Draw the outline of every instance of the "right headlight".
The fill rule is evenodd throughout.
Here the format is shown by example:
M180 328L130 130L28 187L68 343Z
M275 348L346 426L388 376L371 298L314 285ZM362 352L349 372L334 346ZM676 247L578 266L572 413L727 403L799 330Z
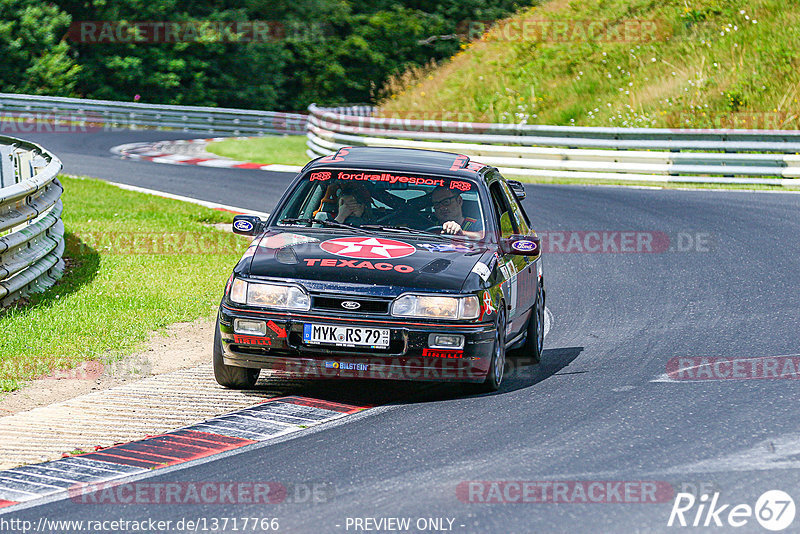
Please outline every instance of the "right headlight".
M308 295L301 287L292 285L283 285L253 282L249 282L236 278L231 285L230 296L231 301L241 304L268 308L301 311L306 311L310 309L310 299Z
M393 316L404 317L447 319L474 319L479 316L480 310L478 298L473 295L460 297L415 295L403 295L394 301L391 312Z

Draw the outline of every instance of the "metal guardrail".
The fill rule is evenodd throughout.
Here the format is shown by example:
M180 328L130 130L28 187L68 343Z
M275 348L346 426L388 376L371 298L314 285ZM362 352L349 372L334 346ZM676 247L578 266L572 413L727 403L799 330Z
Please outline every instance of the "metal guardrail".
M75 131L108 128L165 128L213 134L248 135L277 134L305 134L307 118L304 114L208 107L164 105L17 94L0 93L0 117L4 120L24 120L69 125Z
M37 144L10 137L0 136L0 308L5 307L29 293L43 291L54 284L62 276L64 269L63 253L65 246L61 196L63 188L56 177L62 167L60 160Z
M505 175L516 176L669 182L696 182L788 185L800 176L800 130L722 130L631 128L599 128L456 122L373 117L375 109L364 106L326 109L312 104L309 108L307 152L309 157L328 155L345 146L388 146L429 149L453 152L479 157L481 162L498 167Z

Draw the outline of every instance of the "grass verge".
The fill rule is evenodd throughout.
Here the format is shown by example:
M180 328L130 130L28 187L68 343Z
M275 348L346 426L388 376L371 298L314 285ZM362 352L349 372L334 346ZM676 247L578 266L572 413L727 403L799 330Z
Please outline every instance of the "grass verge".
M800 58L796 46L800 39L800 4L783 0L667 0L606 0L591 2L551 0L538 7L524 9L478 37L440 67L411 70L389 81L383 93L391 95L380 105L386 116L413 116L437 119L445 109L460 120L514 123L619 127L642 126L677 128L741 128L800 129Z
M68 269L61 281L47 293L32 296L28 302L0 312L1 349L0 354L0 392L16 390L24 381L62 369L68 369L88 360L110 361L133 352L147 339L149 333L177 322L213 317L227 278L246 247L247 241L207 226L214 223L231 222L232 214L178 201L122 190L98 180L60 177L65 189L63 195L67 248L65 253Z
M244 139L232 139L210 143L207 147L207 151L220 156L242 161L267 164L304 165L309 159L306 153L306 136L274 136L256 137Z

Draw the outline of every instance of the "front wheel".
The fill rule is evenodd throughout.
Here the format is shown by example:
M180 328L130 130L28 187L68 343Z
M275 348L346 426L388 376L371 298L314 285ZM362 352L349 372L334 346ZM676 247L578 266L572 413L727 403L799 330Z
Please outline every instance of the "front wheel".
M257 368L247 368L225 365L223 359L221 336L218 322L215 329L215 334L213 350L213 368L216 381L223 387L234 389L248 389L253 388L257 381L261 370Z
M525 342L523 346L513 351L513 358L531 358L534 363L538 363L542 356L544 340L544 321L545 311L544 296L542 286L538 285L535 305L532 310L527 329Z
M484 382L477 385L476 389L480 392L494 392L498 390L502 382L506 360L505 340L506 326L504 305L502 301L498 307L498 317L496 327L496 334L492 358L487 376Z

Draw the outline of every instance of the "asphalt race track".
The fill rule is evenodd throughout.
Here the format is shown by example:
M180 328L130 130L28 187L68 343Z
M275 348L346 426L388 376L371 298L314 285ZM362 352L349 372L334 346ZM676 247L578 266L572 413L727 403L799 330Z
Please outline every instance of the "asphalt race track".
M536 228L545 232L547 305L554 318L541 365L515 364L498 395L466 396L453 386L406 385L394 403L266 445L251 447L218 459L154 472L147 482L220 481L275 481L291 488L317 483L331 489L318 501L290 496L281 504L150 505L80 504L67 500L45 503L0 518L116 520L278 517L281 532L361 532L354 518L411 518L412 533L419 518L452 518L452 532L611 532L730 531L728 512L739 503L753 507L766 490L781 490L800 498L800 418L796 417L800 374L760 379L730 372L698 381L666 377L671 358L767 358L800 354L800 254L800 195L740 192L712 192L528 185L525 206ZM291 174L175 166L113 159L106 150L113 145L150 139L187 138L186 134L120 132L100 136L30 135L62 158L66 171L269 212ZM717 506L730 504L719 516L723 527L667 527L676 491L719 493ZM570 491L552 502L469 502L481 499L515 500L520 492L512 485L468 485L469 481L527 481L568 483ZM346 382L318 389L315 394L330 400L349 399L367 404L383 402L383 385ZM639 231L653 251L613 252L614 232ZM590 487L592 481L602 481L601 502L587 503L574 493L574 486ZM607 488L642 487L641 481L660 488L653 499ZM752 515L737 532L766 532ZM690 525L699 509L696 504L685 516Z
M125 143L213 137L213 135L158 131L131 131L123 130L86 133L47 133L15 134L20 137L36 142L50 150L61 159L66 174L91 176L114 182L127 184L258 211L267 211L278 201L277 196L263 194L267 190L283 192L291 174L257 170L229 169L219 169L207 167L154 164L146 161L122 159L111 154L110 148ZM261 199L268 199L266 205Z

